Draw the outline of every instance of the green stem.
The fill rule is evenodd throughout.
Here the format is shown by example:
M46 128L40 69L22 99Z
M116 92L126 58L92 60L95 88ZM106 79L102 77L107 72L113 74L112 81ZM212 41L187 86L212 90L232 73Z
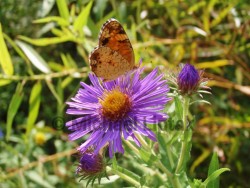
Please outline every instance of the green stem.
M137 138L145 149L149 151L153 152L153 154L155 154L153 150L152 150L148 144L143 138L140 134L135 133L135 134Z
M129 141L128 140L124 140L124 143L133 151L139 156L140 154L139 150Z
M46 74L32 75L28 76L10 75L4 75L0 74L0 79L16 81L20 81L20 80L24 81L35 80L42 80L54 78L62 77L74 74L74 73L78 73L81 78L84 76L86 77L87 69L86 67L82 68L76 69L71 69L60 72L57 72Z
M179 158L175 172L175 174L179 174L180 172L180 170L183 165L184 160L185 156L186 148L187 150L188 141L185 135L186 135L185 132L187 129L187 122L188 124L187 118L189 106L190 98L188 97L184 97L183 115L183 138L181 150L180 156Z
M132 184L136 187L141 187L140 181L139 183L137 180L136 180L125 174L118 170L114 169L109 166L107 166L106 169L108 172L111 172L117 175L124 180ZM144 186L142 186L146 188L148 187Z

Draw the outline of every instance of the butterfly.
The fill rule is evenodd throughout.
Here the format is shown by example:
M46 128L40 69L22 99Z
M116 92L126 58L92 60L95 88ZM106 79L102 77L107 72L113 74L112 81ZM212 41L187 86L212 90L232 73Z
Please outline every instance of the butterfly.
M103 24L99 36L99 42L98 46L94 48L89 57L90 65L91 69L97 77L103 78L103 81L108 81L113 80L122 75L137 67L135 65L135 61L134 52L132 46L128 37L124 29L120 23L116 19L112 18Z

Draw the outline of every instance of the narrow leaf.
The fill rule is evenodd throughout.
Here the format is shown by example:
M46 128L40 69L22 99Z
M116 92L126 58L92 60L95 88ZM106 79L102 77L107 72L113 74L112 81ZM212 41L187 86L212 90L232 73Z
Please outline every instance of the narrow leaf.
M42 175L37 172L33 170L34 171L26 172L25 173L25 174L27 178L28 179L29 179L37 185L37 187L52 188L54 188L54 186L53 186L49 183L48 179L41 176Z
M216 17L211 23L211 27L213 27L217 25L222 21L223 21L223 20L227 15L228 17L228 14L235 5L236 4L232 4L230 5L226 8L221 11L219 11L219 13Z
M26 61L25 62L27 65L28 71L31 75L33 74L30 62L28 58L27 58L23 52L17 45L14 40L11 39L8 35L4 34L4 37L7 42L8 40L8 42L13 48L22 59Z
M153 155L153 154L148 151L145 150L141 148L139 151L140 152L140 156L143 161L150 166L157 160L157 157Z
M4 79L0 79L0 86L3 86L8 84L12 82L11 80Z
M24 41L37 46L46 46L54 44L61 43L69 41L73 41L75 40L73 35L71 36L65 35L61 37L42 38L36 39L29 38L24 36L18 36L18 38Z
M118 166L115 154L112 159L112 168L116 170L117 170Z
M55 3L55 0L43 0L43 2L40 8L37 13L38 17L45 17L48 13L49 15L49 13L52 9Z
M46 78L46 83L52 93L56 99L59 105L63 105L61 104L63 103L61 98L60 97L57 93L55 89L53 83L52 85L51 80L47 80Z
M66 20L70 19L69 18L69 12L67 4L67 1L63 0L56 0L57 5L59 12L60 16Z
M210 162L208 173L208 177L214 172L219 169L219 164L218 157L216 152L214 152L212 158ZM210 188L219 188L219 177L215 179L214 180L209 182L207 186Z
M29 45L25 43L18 40L16 40L16 42L18 45L23 51L35 67L39 69L41 72L45 73L49 73L51 72L47 64L41 56Z
M87 25L87 22L89 15L91 7L92 7L93 1L90 1L87 6L83 8L83 9L79 15L76 19L73 25L74 29L77 31L81 31L83 27L83 26Z
M23 98L23 87L21 83L20 82L17 86L15 93L12 97L12 98L10 102L7 114L7 128L6 139L8 140L11 134L13 120L15 116L20 105Z
M47 17L40 19L38 19L32 22L37 24L44 23L55 22L59 25L61 26L65 26L69 25L69 22L63 18L61 17L53 16L49 16L51 17Z
M67 77L62 81L61 85L62 89L63 89L69 85L73 80L73 78L69 76Z
M230 169L228 168L222 168L220 169L219 169L212 173L203 183L204 186L207 187L208 183L214 180L220 176L220 174L221 174L226 171L230 171Z
M182 113L183 111L182 104L178 96L177 96L173 98L175 99L174 100L176 111L178 118L178 119L182 119Z
M135 173L124 168L120 166L119 167L118 165L116 170L123 173L124 174L128 175L127 176L132 178L136 180L136 181L140 181L140 176Z
M5 42L4 39L2 31L1 23L0 25L0 48L1 46L0 55L0 63L2 67L4 73L8 75L13 75L14 71L12 62Z
M36 120L39 112L40 103L41 99L41 92L42 86L40 82L37 82L33 87L31 91L31 94L29 100L29 111L27 123L26 136L29 136L30 131L31 131L34 126Z
M228 65L232 65L232 62L226 59L222 59L218 60L209 62L204 62L196 64L196 68L200 69L211 68L220 67Z

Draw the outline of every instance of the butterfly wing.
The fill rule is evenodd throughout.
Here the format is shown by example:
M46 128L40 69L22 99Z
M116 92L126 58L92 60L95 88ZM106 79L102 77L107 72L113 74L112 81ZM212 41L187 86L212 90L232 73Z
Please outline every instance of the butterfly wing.
M99 44L93 51L90 55L90 65L92 70L96 75L96 76L104 78L104 80L111 80L115 79L119 76L133 69L135 66L134 54L132 46L123 28L120 23L116 20L112 18L105 23L104 24L99 35Z
M96 75L98 77L104 78L104 81L113 80L115 79L126 72L127 72L133 69L133 65L129 64L127 61L119 52L115 51L108 47L98 47L91 53L91 57L90 61L91 69Z
M99 35L99 46L105 46L110 48L115 51L119 52L126 60L127 58L128 63L130 63L134 65L135 60L134 59L134 54L132 46L126 33L124 29L120 23L115 19L111 18L103 25L101 31Z

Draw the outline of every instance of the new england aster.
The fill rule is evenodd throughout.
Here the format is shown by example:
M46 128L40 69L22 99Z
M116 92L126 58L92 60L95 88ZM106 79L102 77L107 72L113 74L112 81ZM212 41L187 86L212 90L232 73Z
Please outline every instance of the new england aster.
M164 108L166 104L170 99L167 95L169 88L162 74L158 75L158 69L155 69L144 78L140 78L143 68L139 68L112 81L104 82L100 81L94 74L89 74L91 85L81 82L82 89L81 87L75 97L73 97L71 102L66 102L69 106L66 112L68 114L81 116L78 118L67 122L66 125L72 132L69 136L69 140L75 140L89 133L90 135L87 140L78 148L79 152L83 153L89 149L87 148L95 148L93 153L98 154L99 150L108 144L109 148L109 156L112 157L114 152L125 153L122 144L122 136L127 140L130 136L139 147L140 143L134 133L138 133L147 137L156 142L156 136L145 124L153 124L165 121L168 117L167 115L161 112Z

